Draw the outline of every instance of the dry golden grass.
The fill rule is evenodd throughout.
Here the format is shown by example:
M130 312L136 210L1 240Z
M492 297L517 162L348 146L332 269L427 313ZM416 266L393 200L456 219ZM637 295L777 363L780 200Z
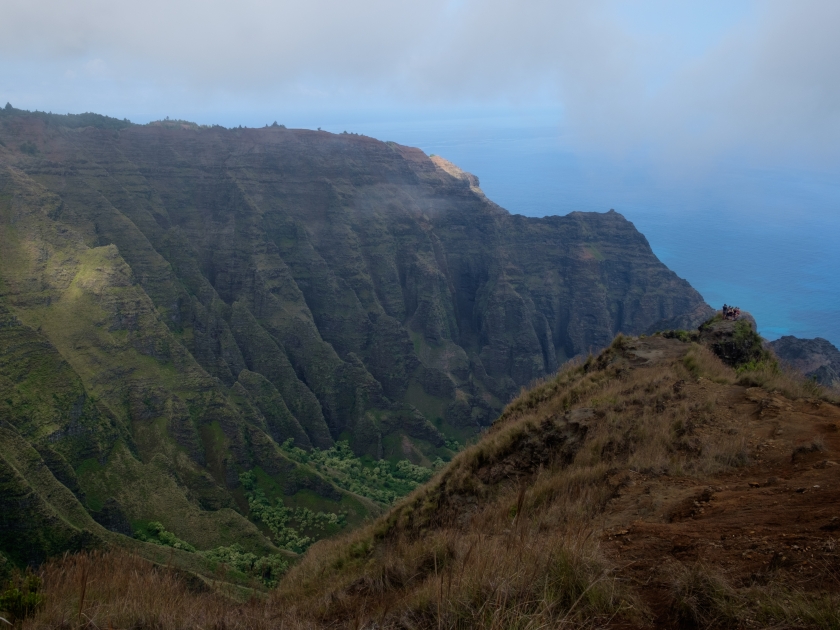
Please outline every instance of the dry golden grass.
M672 604L675 617L684 626L704 628L730 628L753 627L794 628L810 627L835 630L840 628L840 597L828 593L815 597L792 588L778 581L740 589L734 588L720 570L698 562L690 565L674 563L666 567L665 571L670 574L672 586Z
M199 579L169 568L155 565L144 559L121 550L113 550L71 555L49 561L41 569L43 603L36 615L22 623L23 628L233 628L276 628L274 613L258 601L242 604L225 596L224 585L216 585L217 589L202 583Z
M46 604L24 627L173 628L538 628L593 627L614 623L646 625L651 615L599 550L609 504L619 494L628 472L655 478L688 476L699 479L747 464L748 451L742 422L728 413L722 400L740 377L702 346L671 340L649 340L647 349L665 353L657 360L642 364L630 352L639 341L620 337L603 354L568 366L515 400L480 442L460 453L450 465L379 520L347 536L315 544L268 598L242 604L211 589L191 588L182 575L121 552L74 556L51 562L42 569ZM766 590L736 591L711 571L681 565L671 569L673 607L685 623L737 625L750 618L770 621L805 619L810 626L839 627L827 603L787 593L788 609L782 610ZM765 382L788 391L808 391L809 385L775 374Z
M747 386L754 386L761 387L771 392L778 392L790 399L819 399L835 403L840 402L840 394L837 390L823 387L814 381L806 378L794 370L784 366L772 365L762 365L757 369L742 372L739 376L738 383Z
M515 517L503 516L507 529L485 533L476 525L468 533L455 529L440 529L415 540L403 534L376 547L360 562L351 566L354 558L346 558L339 571L334 571L335 553L322 553L291 573L279 590L272 604L301 617L313 619L325 627L430 628L492 628L593 627L620 614L628 617L636 609L633 600L622 589L599 554L597 546L583 530L560 532L555 527L547 535L531 525L517 528ZM483 514L477 517L483 524L499 519Z
M724 384L731 384L737 381L736 371L722 362L713 352L706 347L696 343L692 343L682 360L683 365L693 377L704 377L717 383Z
M700 346L684 346L692 361L681 358L631 370L621 355L633 342L622 338L600 356L568 367L515 400L483 440L460 455L428 485L415 492L375 525L341 541L333 541L314 549L280 586L277 600L326 624L364 608L364 618L383 627L434 627L438 620L444 628L555 627L565 624L601 623L610 618L643 620L645 614L631 594L621 587L598 552L599 518L622 482L613 478L617 466L661 475L710 474L746 463L746 447L738 426L716 419L718 388L694 391L689 402L680 389L701 375L709 381L734 382L736 374ZM585 425L583 432L567 431L565 444L552 447L553 457L542 459L538 447L571 423ZM572 594L586 593L580 600Z

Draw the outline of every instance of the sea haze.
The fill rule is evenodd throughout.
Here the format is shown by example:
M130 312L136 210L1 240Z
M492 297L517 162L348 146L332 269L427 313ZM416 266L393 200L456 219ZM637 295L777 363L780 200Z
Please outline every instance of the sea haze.
M652 167L649 157L637 155L605 156L576 152L558 124L557 112L546 111L543 115L461 117L436 120L376 120L325 121L323 128L338 132L346 130L422 148L425 152L439 154L478 176L485 194L511 212L531 216L562 215L575 210L602 212L612 208L626 216L646 236L657 256L680 276L688 280L717 309L725 302L739 306L755 314L761 334L771 340L787 334L805 338L823 337L840 347L840 186L836 177L803 169L753 169L736 160L672 169ZM315 126L311 121L303 119L300 126Z

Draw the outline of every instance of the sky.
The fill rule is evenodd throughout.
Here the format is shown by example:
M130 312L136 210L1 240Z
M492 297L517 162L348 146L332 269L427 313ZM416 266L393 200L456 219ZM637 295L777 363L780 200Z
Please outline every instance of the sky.
M375 0L239 1L201 0L0 0L0 100L21 108L63 113L93 111L142 123L169 117L209 124L259 126L276 121L290 126L355 131L437 152L478 175L488 196L513 212L535 216L615 207L643 230L658 256L701 291L708 301L751 301L768 335L824 336L840 345L840 279L832 285L840 233L840 3L835 0L636 0ZM745 254L744 245L750 236L761 237Z
M794 160L812 167L837 158L840 142L840 53L840 4L833 0L739 0L694 2L609 0L426 0L422 2L394 0L221 1L217 0L0 0L0 92L16 107L62 112L97 111L143 123L166 116L230 125L260 125L277 117L309 123L309 117L435 119L467 114L552 110L577 150L625 155L639 151L684 168L736 150L757 161Z
M394 0L221 1L217 0L0 0L0 89L14 106L62 112L92 110L142 122L169 116L223 124L264 125L267 118L305 118L305 114L401 116L414 119L470 111L517 111L553 109L580 148L626 153L643 150L660 155L666 162L695 160L733 151L749 151L754 159L795 159L815 163L828 156L835 160L840 142L840 43L840 4L833 0L709 0L702 2L603 0L426 0L422 2Z

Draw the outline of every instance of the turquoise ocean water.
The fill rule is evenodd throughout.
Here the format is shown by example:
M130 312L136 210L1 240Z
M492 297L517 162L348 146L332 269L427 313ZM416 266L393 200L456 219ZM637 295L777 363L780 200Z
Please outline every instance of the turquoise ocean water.
M668 173L632 156L612 157L585 155L571 149L551 117L452 118L447 120L354 122L323 125L330 131L348 130L421 148L427 153L437 153L478 176L485 194L512 213L530 216L562 215L575 210L604 212L614 207L644 233L659 259L692 284L712 306L719 308L725 301L754 313L761 333L770 340L788 334L806 338L823 337L840 347L840 178L810 170L749 168L738 162L707 164Z

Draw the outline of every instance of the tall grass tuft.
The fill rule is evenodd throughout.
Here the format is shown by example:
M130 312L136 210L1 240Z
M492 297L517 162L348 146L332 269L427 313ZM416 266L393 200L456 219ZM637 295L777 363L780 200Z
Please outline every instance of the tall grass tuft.
M807 378L795 370L776 364L770 365L760 365L752 369L739 370L738 384L751 387L761 387L772 392L778 392L790 399L797 399L801 398L825 400L829 402L840 402L840 392L825 388L815 381Z
M840 630L840 597L836 594L807 594L778 581L761 586L733 587L719 571L698 562L690 565L674 564L667 567L671 582L671 605L673 617L681 627L717 628L764 627L785 628L822 628L828 630Z
M397 628L487 628L596 627L613 618L638 616L638 606L617 580L601 556L589 531L582 529L544 534L532 527L517 528L506 511L502 519L511 526L507 531L483 534L477 529L467 533L452 529L436 531L417 541L404 536L389 543L380 553L368 558L364 568L349 582L329 584L332 594L328 600L306 598L308 578L296 580L293 572L278 591L274 605L311 618L327 627L335 624L350 611L365 610L359 620L362 627ZM333 580L326 571L319 574L322 580ZM481 521L495 520L491 515L483 514Z
M260 601L242 603L231 597L226 597L224 587L213 588L196 577L157 565L121 549L69 555L48 561L39 572L42 585L43 602L36 612L22 622L21 628L159 628L163 630L182 628L214 627L235 630L248 628L257 629L275 627L275 619ZM286 624L288 628L302 627Z

